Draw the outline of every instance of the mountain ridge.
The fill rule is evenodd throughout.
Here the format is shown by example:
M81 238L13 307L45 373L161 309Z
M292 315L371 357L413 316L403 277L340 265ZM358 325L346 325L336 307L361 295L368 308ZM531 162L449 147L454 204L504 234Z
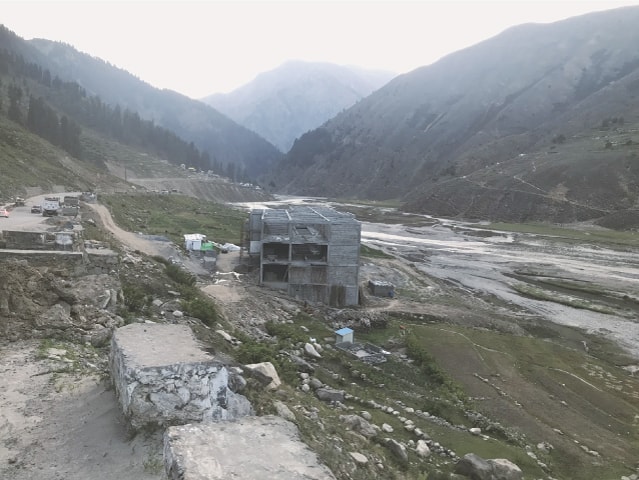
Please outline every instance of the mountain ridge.
M395 75L389 72L369 70L358 67L337 65L325 62L307 62L293 59L272 70L260 74L252 81L227 94L216 94L205 97L202 101L212 106L237 122L258 133L284 152L288 151L296 138L305 132L317 127L344 109L349 107L389 81Z
M211 107L173 91L158 89L131 74L100 59L79 51L69 45L45 39L34 39L27 41L48 58L48 66L61 78L75 81L88 91L98 95L109 104L118 105L138 112L142 118L150 120L174 132L200 149L209 152L212 158L223 164L233 164L248 171L250 176L257 178L281 157L281 153L258 134L240 125Z
M639 195L635 168L623 166L625 154L636 154L630 132L639 121L639 108L634 100L639 86L639 55L635 50L639 35L632 26L639 18L639 8L629 7L586 15L550 24L529 24L511 28L501 34L398 77L319 128L302 136L270 177L276 191L283 193L342 197L346 194L360 199L399 200L411 211L443 215L519 221L534 220L585 220L633 205ZM597 131L606 119L625 118L624 126L601 134L620 135L613 142L629 142L628 151L606 147L605 139L587 149L598 152L582 160L584 167L602 158L611 168L633 178L596 188L597 175L578 183L579 157L573 150L580 135ZM520 189L523 180L546 193L534 200L528 195L520 207L514 207L509 197ZM561 198L555 194L563 181L571 184ZM542 163L538 160L549 155L562 162ZM562 176L557 176L557 165L563 165ZM473 175L475 184L469 186L468 175ZM624 191L620 184L633 185Z

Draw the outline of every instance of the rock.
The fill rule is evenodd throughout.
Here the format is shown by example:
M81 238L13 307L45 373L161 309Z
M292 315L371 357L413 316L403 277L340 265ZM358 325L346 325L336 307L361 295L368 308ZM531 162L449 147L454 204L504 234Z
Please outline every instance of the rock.
M425 440L421 439L417 442L415 449L418 456L422 458L426 458L430 456L431 452Z
M312 389L317 390L317 389L322 387L323 385L323 384L320 380L316 378L312 378L309 383L309 385Z
M368 462L368 458L364 455L360 453L356 452L350 452L350 455L356 463L361 464L365 464Z
M306 361L300 357L296 355L289 355L290 360L295 364L299 372L311 373L314 371L314 367L311 365Z
M304 347L305 354L313 358L322 358L322 357L317 351L313 345L309 343L306 343Z
M474 480L523 480L523 473L519 467L515 464L506 459L493 459L485 460L475 454L471 453L466 455L458 461L453 472L466 476Z
M384 423L383 423L381 428L382 430L383 431L387 433L391 433L394 431L393 427L388 424Z
M337 390L325 387L316 390L316 394L319 399L323 401L329 402L333 402L337 401L342 402L344 401L344 396L345 392L342 390Z
M486 461L492 466L492 467L494 480L523 480L523 473L517 465L506 459L490 459Z
M346 427L359 434L367 438L370 438L376 435L376 430L368 421L361 417L357 415L340 415L339 418Z
M370 413L366 411L362 411L361 413L360 411L360 416L365 419L365 420L370 421L372 420L372 416Z
M239 392L243 391L247 384L247 381L239 374L229 371L228 385L229 389L235 393L239 393Z
M481 434L481 428L480 428L474 427L476 428L470 428L469 431L472 434L478 436Z
M267 389L272 390L277 389L281 385L281 381L277 372L275 368L271 362L263 362L261 363L245 365L244 367L250 371L253 375L257 374L257 375L261 374L263 376L270 377L270 382L265 385Z
M460 474L475 480L493 480L492 476L493 466L487 461L475 454L469 453L459 460L455 466L454 473Z
M296 418L292 411L287 407L289 406L278 400L274 402L274 406L278 415L288 421L295 422Z
M178 310L174 310L172 313L174 317L179 318L183 317L184 315L182 311Z
M387 438L385 442L386 447L402 462L407 463L408 461L408 457L406 449L402 444L393 439Z

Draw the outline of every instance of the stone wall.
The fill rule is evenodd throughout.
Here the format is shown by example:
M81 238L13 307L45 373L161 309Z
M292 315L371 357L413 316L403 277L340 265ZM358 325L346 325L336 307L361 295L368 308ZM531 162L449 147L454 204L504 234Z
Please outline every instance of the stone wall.
M118 253L108 249L87 249L86 252L72 251L38 250L28 250L0 249L0 261L23 261L34 267L52 267L65 269L73 276L79 276L101 274L108 274L117 269L120 260Z
M110 356L110 368L120 406L134 428L139 428L149 425L162 426L236 419L251 413L252 409L247 399L229 388L229 373L226 367L201 349L188 325L146 324L132 324L118 329L113 333Z

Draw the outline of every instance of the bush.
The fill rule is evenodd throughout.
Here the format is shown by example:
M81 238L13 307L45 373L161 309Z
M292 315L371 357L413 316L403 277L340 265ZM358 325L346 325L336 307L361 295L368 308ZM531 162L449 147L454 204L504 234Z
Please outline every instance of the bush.
M216 308L213 302L201 296L197 296L189 300L182 301L183 309L187 312L189 316L195 317L203 321L206 325L210 326L214 325L217 320L217 313Z
M122 284L122 290L124 298L124 303L127 308L129 312L141 312L147 303L148 299L145 291L141 287L136 284L128 283Z
M237 350L237 360L243 364L249 364L265 362L270 362L277 365L277 353L273 346L266 344L252 341L252 342L243 343Z
M182 285L194 286L196 282L196 277L187 271L173 264L168 264L165 268L168 276L175 282Z

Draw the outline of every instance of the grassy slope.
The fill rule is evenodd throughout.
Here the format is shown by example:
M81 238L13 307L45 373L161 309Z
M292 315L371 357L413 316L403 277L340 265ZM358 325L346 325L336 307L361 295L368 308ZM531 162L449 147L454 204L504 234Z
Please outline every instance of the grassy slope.
M394 314L386 328L357 334L360 340L368 340L400 353L406 348L407 337L400 333L399 324L406 326L416 355L423 350L429 360L424 364L409 363L395 356L379 367L371 367L335 351L326 351L315 373L323 382L354 395L345 403L355 411L369 410L376 424L388 423L396 429L392 436L406 441L417 438L405 430L397 417L370 407L363 399L397 407L397 400L412 408L428 411L446 420L456 428L407 414L416 424L436 441L462 455L471 451L486 458L507 458L521 466L528 478L539 478L545 475L538 463L527 454L527 446L548 468L552 477L594 479L618 477L629 473L639 451L635 414L639 415L639 382L620 367L630 361L610 343L567 327L542 325L523 325L525 333L519 335L446 323L445 319ZM367 467L348 473L345 465L350 461L346 452L358 450L387 464L388 478L421 478L432 469L451 470L453 465L437 455L422 460L409 451L409 465L400 465L377 440L362 442L343 430L339 417L340 413L294 388L298 381L286 363L281 363L280 372L289 384L284 387L289 405L297 407L296 419L304 438L341 478L375 478L374 469ZM237 241L245 214L177 195L107 196L118 223L129 230L167 234L173 240L181 244L181 234L196 231L206 234L217 241ZM301 314L289 330L282 328L277 332L278 344L255 344L255 353L277 359L279 350L300 341L298 326L307 326L310 335L321 339L332 334L322 315L311 316ZM251 398L260 412L272 411L270 395L261 390ZM300 413L300 405L305 409L318 409L324 430L318 430L317 421ZM491 440L469 434L467 428L480 426ZM365 250L366 261L385 259L378 252ZM535 445L547 441L555 448L549 453L541 452ZM563 237L579 236L583 233L563 229ZM587 339L590 349L588 353L579 346ZM335 438L340 438L344 448L336 449ZM252 345L246 341L244 355ZM620 240L616 234L610 241Z

